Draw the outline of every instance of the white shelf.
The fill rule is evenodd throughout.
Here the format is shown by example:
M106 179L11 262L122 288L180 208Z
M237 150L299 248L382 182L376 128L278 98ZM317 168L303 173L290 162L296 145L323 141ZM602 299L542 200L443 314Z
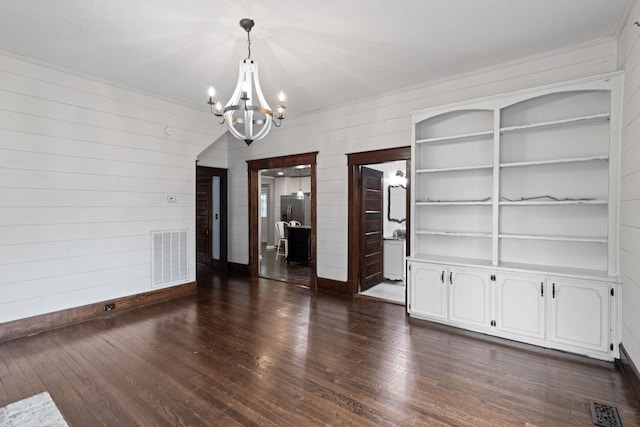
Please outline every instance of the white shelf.
M493 129L489 131L484 131L464 134L448 136L431 138L416 140L416 144L436 143L445 142L451 142L462 141L479 137L493 136L494 132Z
M513 201L500 201L499 204L501 206L534 206L557 205L607 205L609 201L601 199L595 199L591 200L562 200L558 201L552 200L535 200Z
M602 155L600 156L595 156L574 158L558 159L551 160L529 161L519 162L501 163L499 167L503 168L515 167L536 166L549 165L566 164L586 162L595 161L608 161L609 159L608 155Z
M494 267L491 262L491 260L480 258L475 258L453 257L424 253L420 253L415 255L407 257L407 260L412 261L424 261L429 262L450 265L479 267L477 266L488 267Z
M606 244L609 240L605 237L583 236L570 236L548 235L539 235L517 234L499 234L499 238L506 239L534 240L553 241L575 242L584 243L601 243Z
M425 173L453 172L460 171L470 171L475 170L492 169L494 165L476 165L474 166L468 166L454 167L442 168L420 169L416 170L416 173L420 174Z
M597 278L601 280L609 280L614 282L617 278L608 276L607 271L576 268L570 268L559 266L531 264L525 263L501 262L497 265L499 269L508 271L550 274L567 277L592 279Z
M459 231L437 230L416 230L416 234L423 235L440 235L445 236L468 237L479 237L483 238L492 237L492 232L473 232L471 231L467 232Z
M577 117L559 120L535 123L523 125L504 127L500 129L501 134L513 133L521 131L567 126L575 124L580 124L593 121L609 120L610 114L608 113L601 113L597 114Z
M493 202L491 201L416 201L415 204L417 206L452 206L456 205L461 206L491 206Z
M407 257L407 261L420 261L455 266L480 267L489 269L493 272L510 271L521 273L535 273L549 274L566 277L591 279L595 278L615 282L617 278L608 276L607 271L576 268L570 268L559 266L536 264L505 262L501 262L494 266L491 261L486 259L454 257L423 253L419 254Z

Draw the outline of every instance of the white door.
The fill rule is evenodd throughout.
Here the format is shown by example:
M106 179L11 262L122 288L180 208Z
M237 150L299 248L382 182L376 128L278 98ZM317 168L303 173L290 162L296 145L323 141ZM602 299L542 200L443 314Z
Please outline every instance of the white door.
M545 304L547 293L551 290L547 289L544 276L533 276L516 274L501 273L497 274L496 289L496 327L499 331L514 335L545 339Z
M447 280L449 291L449 318L452 323L457 324L475 329L489 329L491 320L491 288L490 273L486 271L460 268L450 268Z
M549 337L551 341L571 346L577 348L607 352L610 343L609 334L609 310L610 286L606 284L550 277L551 289L550 307L551 313L551 322L549 330Z
M446 319L446 306L447 291L445 282L445 278L447 274L446 267L439 265L414 262L409 262L409 312L416 316L442 320Z

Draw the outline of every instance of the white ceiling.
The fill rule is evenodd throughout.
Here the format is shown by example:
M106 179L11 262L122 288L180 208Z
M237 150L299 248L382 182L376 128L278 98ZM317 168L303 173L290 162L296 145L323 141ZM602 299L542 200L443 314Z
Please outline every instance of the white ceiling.
M225 103L236 83L238 62L246 56L246 32L237 24L241 18L253 18L257 24L251 33L253 59L260 65L260 77L265 96L273 107L280 89L287 94L287 116L293 117L316 110L517 58L615 35L630 0L326 0L314 2L290 0L0 0L0 49L191 105L204 111L208 85L215 87Z

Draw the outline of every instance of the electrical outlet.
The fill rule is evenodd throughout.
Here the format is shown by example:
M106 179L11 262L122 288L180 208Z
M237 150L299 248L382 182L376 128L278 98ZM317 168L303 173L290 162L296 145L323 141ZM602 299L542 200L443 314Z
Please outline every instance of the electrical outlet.
M106 311L111 311L115 309L115 303L111 303L109 304L105 304L103 308L103 311L108 312Z

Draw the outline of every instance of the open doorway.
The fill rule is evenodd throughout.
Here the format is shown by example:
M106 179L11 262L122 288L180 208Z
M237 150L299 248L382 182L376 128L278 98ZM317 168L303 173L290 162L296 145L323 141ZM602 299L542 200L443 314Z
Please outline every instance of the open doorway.
M397 148L360 153L348 154L349 177L348 192L349 228L348 247L348 274L351 295L366 294L402 304L406 303L406 275L404 258L409 255L410 245L408 229L410 222L410 184L407 179L411 172L410 147ZM375 293L376 285L383 285L378 288L381 292Z
M259 253L259 276L301 285L309 286L311 273L310 233L311 227L311 164L280 168L264 169L260 171L259 234L260 238Z
M248 161L249 175L249 222L250 226L249 245L249 267L252 277L265 277L302 285L309 286L314 293L317 289L316 262L316 238L315 234L316 220L316 160L317 152L311 153Z

